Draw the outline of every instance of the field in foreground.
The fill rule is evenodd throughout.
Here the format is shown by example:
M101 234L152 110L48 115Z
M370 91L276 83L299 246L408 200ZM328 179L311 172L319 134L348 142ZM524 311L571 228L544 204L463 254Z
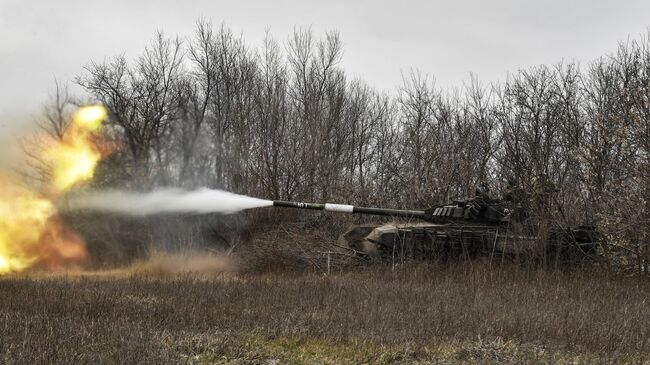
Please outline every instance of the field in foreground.
M0 363L225 363L229 364L458 363L650 363L650 281L640 278L627 278L583 271L560 273L467 264L453 267L425 266L399 268L373 267L327 276L305 273L190 275L161 276L150 273L127 274L118 276L101 274L48 277L0 277Z

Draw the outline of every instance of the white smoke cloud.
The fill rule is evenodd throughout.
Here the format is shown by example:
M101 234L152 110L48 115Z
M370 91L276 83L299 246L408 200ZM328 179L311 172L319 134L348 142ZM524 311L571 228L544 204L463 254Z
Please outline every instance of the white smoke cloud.
M160 189L147 193L143 193L115 190L90 192L68 197L59 209L63 210L80 210L105 212L138 216L166 213L215 213L228 214L251 208L272 206L272 201L254 198L224 191L203 188L193 191L187 191L179 189Z
M13 114L5 113L0 109L0 168L5 172L14 168L21 167L25 158L24 151L20 146L29 136L33 134L35 125L32 120L30 123L30 117L26 114Z

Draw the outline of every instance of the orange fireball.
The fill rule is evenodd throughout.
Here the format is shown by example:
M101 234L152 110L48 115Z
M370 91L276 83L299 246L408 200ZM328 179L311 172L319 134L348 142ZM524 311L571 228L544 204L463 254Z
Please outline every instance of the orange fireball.
M92 179L96 167L102 156L100 149L93 141L92 134L97 132L101 127L101 123L107 117L106 109L101 106L89 106L81 108L75 113L70 127L61 141L57 141L47 152L46 160L50 163L52 169L53 185L59 191L65 191L78 183Z
M80 108L75 114L69 129L61 140L54 143L46 149L43 158L51 168L50 194L54 197L48 197L34 192L5 176L0 176L0 274L22 271L34 266L52 269L65 265L81 263L87 256L85 245L80 236L64 227L58 218L54 199L75 185L92 179L96 167L102 156L100 149L95 142L94 136L100 129L103 121L108 114L103 106L89 106Z
M57 219L55 206L51 201L23 187L6 177L0 177L0 274L21 271L37 264L50 268L54 268L66 264L76 264L85 259L87 255L84 243L79 236L66 230Z

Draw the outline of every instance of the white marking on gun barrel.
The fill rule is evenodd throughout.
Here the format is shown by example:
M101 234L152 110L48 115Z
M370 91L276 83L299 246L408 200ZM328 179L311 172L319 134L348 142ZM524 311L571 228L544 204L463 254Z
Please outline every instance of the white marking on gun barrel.
M353 211L354 207L352 205L334 204L325 204L325 210L328 211L338 212L353 213Z

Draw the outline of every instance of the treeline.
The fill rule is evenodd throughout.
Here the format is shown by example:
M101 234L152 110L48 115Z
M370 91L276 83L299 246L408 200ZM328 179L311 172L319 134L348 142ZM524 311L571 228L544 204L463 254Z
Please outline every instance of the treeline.
M129 62L125 56L90 63L76 80L92 98L110 108L110 128L106 136L122 147L102 164L96 184L103 187L126 187L145 190L155 186L214 187L261 197L315 201L349 202L354 204L420 208L457 198L471 196L477 187L485 183L496 196L509 182L528 189L543 176L557 186L555 219L568 224L596 224L602 232L605 252L630 252L640 265L647 265L650 254L650 44L647 38L620 44L616 52L585 65L566 63L520 70L500 84L483 84L474 78L458 90L439 90L429 78L414 71L405 76L403 86L391 94L378 92L362 80L350 79L341 65L343 46L337 32L318 38L309 30L297 30L282 44L267 35L261 48L253 49L225 26L216 28L207 22L199 22L192 38L168 38L159 33L139 57Z

